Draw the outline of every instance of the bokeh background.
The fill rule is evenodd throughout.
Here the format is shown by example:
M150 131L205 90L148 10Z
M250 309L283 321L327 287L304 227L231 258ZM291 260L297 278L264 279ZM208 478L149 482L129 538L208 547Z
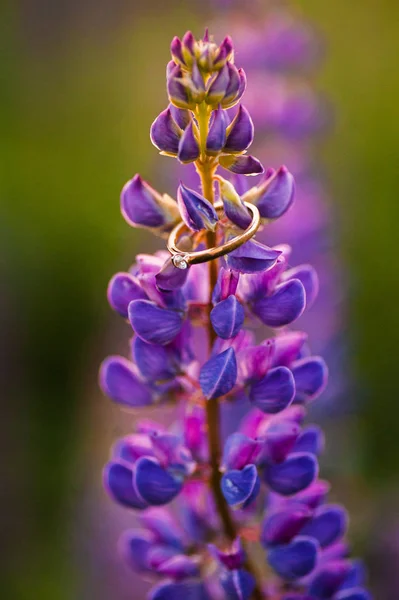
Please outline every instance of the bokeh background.
M171 37L191 28L199 36L210 14L210 6L204 2L168 0L11 0L1 4L0 104L2 126L2 174L0 191L1 363L3 471L0 486L0 577L0 596L6 600L130 600L142 598L133 578L116 557L115 544L126 518L108 503L101 490L100 473L111 441L130 426L97 390L97 368L104 355L126 349L127 329L106 305L105 288L112 273L132 263L135 252L152 250L150 236L129 230L119 213L119 191L124 182L138 171L155 182L162 164L148 138L149 125L166 102L163 76ZM378 600L396 600L399 596L399 471L399 403L397 385L399 318L399 272L396 245L399 217L398 181L399 97L399 4L393 0L336 0L332 3L309 0L292 1L293 12L313 23L325 42L324 65L314 83L334 106L334 126L319 151L328 178L335 219L335 251L346 274L346 338L349 350L341 365L343 376L355 381L348 398L339 399L343 409L321 415L330 439L324 472L334 483L334 497L347 503L353 514L351 538L356 550L367 558L371 585Z

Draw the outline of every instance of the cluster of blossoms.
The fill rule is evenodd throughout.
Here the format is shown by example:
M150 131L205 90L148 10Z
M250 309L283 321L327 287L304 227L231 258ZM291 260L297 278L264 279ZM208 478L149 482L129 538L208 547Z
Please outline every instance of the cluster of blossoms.
M310 265L291 266L288 245L269 247L246 235L255 224L264 226L281 216L291 207L295 193L294 178L285 166L267 171L263 180L240 195L233 183L216 172L219 166L235 174L253 175L264 172L260 161L247 153L255 132L249 112L240 103L246 87L245 73L234 65L234 48L229 36L218 46L207 34L198 42L190 32L181 39L175 38L171 46L172 59L167 68L169 107L158 116L151 128L151 139L161 153L175 157L183 164L194 163L201 181L201 193L180 182L176 199L159 193L137 175L125 185L121 197L122 214L130 225L148 228L162 236L169 235L168 249L176 235L179 251L160 251L153 256L141 254L128 272L115 274L108 287L109 304L131 324L134 334L131 344L131 360L115 355L103 361L100 378L103 391L115 401L129 408L148 407L164 403L174 406L179 419L170 427L148 420L138 420L136 432L118 441L104 472L105 487L116 502L138 512L141 529L126 532L121 541L121 552L132 567L156 583L149 595L152 600L268 599L273 600L368 600L361 566L348 558L348 546L344 540L347 524L345 509L327 502L328 484L318 478L318 456L323 448L323 434L319 427L304 425L307 404L319 396L326 384L328 370L322 358L310 354L305 333L287 329L316 297L318 286L316 273ZM223 437L220 423L225 412L245 414L238 427ZM269 567L263 564L263 547ZM267 339L261 337L266 325Z

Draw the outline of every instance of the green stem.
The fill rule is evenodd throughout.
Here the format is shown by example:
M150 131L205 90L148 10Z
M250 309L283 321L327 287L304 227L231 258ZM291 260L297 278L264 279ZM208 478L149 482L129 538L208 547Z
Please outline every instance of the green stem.
M211 467L210 486L221 521L224 535L231 543L238 536L237 528L221 490L220 482L221 480L220 465L222 453L220 430L220 409L219 398L207 400L206 410L210 467ZM214 205L214 183L213 178L216 168L215 162L208 158L205 151L209 124L209 115L207 106L203 105L199 107L197 115L200 137L201 158L196 165L201 181L203 196ZM256 585L252 596L253 600L264 600L264 596L254 567L247 552L245 567L255 578ZM209 274L210 294L208 304L208 315L212 309L212 292L216 284L218 273L217 260L213 260L209 263ZM216 338L216 336L209 317L208 320L208 336L210 351ZM217 241L215 232L207 231L207 248L215 247Z

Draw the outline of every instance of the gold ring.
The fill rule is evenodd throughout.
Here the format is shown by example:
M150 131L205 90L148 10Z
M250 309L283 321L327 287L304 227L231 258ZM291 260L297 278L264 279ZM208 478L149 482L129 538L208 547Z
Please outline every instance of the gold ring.
M187 225L182 221L174 228L170 234L167 245L169 251L172 255L172 259L174 266L180 269L185 269L192 265L206 262L223 256L238 248L253 237L257 231L260 225L260 215L256 205L247 202L243 202L252 215L252 219L251 223L243 233L235 237L219 247L210 248L196 252L184 252L177 247L177 241L183 233L191 231ZM213 206L217 212L223 210L223 202L219 201Z

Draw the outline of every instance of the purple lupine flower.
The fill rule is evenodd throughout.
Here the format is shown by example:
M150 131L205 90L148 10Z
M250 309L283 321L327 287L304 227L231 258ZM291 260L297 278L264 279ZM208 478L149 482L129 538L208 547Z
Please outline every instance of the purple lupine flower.
M168 427L149 420L136 423L136 432L117 441L104 471L104 484L113 501L138 513L141 528L124 533L119 547L127 565L156 582L148 597L153 600L208 600L221 597L242 600L273 598L280 600L352 600L368 598L357 564L350 561L345 537L348 519L343 506L327 503L328 484L319 479L318 455L323 451L323 432L315 425L303 426L307 404L321 395L329 375L324 359L309 352L306 333L287 330L314 300L318 291L318 279L311 265L289 266L290 249L286 244L272 248L242 235L256 231L248 226L258 217L264 225L282 215L293 202L294 178L285 166L267 173L265 181L250 188L243 197L235 185L216 174L218 166L251 165L246 174L253 174L256 161L245 153L253 138L253 124L248 112L240 106L231 122L226 111L239 101L244 91L239 71L233 64L233 43L228 36L218 46L207 32L201 41L189 33L172 41L167 87L171 106L156 119L151 131L152 141L164 153L176 156L182 163L193 161L203 183L200 193L180 183L171 214L179 214L179 227L170 234L177 237L183 254L140 254L129 271L115 275L107 289L111 306L126 319L133 333L130 358L114 356L103 361L99 383L106 394L129 409L160 403L176 408L177 421ZM165 235L173 222L155 222L161 195L136 176L123 192L122 211L129 224L144 225ZM222 406L237 410L245 403L245 417L225 440L221 433ZM248 544L264 548L272 574L266 582L266 569L255 569ZM245 201L260 205L260 216L250 217ZM224 247L224 259L215 259L215 245ZM263 323L269 327L269 337L261 341ZM205 264L189 261L197 254Z

